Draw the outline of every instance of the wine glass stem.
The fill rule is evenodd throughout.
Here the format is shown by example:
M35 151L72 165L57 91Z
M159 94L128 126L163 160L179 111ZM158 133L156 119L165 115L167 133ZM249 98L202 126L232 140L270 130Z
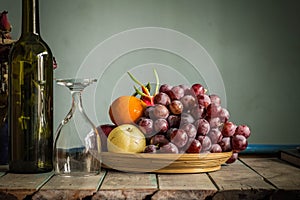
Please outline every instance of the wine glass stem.
M75 109L80 109L78 110L82 113L84 113L83 107L82 104L82 97L81 95L82 91L71 91L72 97L72 113L76 112L75 111Z
M89 123L91 124L94 130L97 134L96 127L91 120L90 120L85 112L84 107L83 109L82 98L82 90L78 91L71 91L72 97L72 113L76 112L75 111L75 109L79 109L78 110L84 117L88 122Z

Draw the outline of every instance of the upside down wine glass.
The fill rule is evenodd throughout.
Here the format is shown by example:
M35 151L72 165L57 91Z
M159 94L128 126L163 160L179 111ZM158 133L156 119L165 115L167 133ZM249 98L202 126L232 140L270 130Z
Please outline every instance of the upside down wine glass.
M65 176L87 176L99 174L101 167L100 157L101 149L101 141L96 126L91 121L86 114L83 107L81 95L86 87L97 81L96 79L56 79L57 84L65 86L70 90L72 97L72 105L70 110L57 129L54 144L54 157L53 161L55 174Z

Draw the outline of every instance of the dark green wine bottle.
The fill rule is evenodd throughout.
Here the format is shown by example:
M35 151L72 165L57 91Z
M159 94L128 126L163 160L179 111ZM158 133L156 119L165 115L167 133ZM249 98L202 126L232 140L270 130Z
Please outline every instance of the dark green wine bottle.
M9 126L10 151L9 156L9 171L17 173L38 173L51 171L53 168L52 160L53 144L53 57L50 48L41 38L39 30L39 11L38 0L22 0L22 32L19 40L12 47L9 58Z

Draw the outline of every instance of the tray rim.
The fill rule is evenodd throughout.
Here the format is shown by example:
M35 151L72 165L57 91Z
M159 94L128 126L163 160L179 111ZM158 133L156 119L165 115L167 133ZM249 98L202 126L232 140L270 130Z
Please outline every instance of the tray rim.
M182 173L197 173L210 172L220 170L222 165L225 164L226 160L229 159L233 152L229 151L230 152L212 153L206 153L194 154L190 153L176 154L162 154L144 153L121 153L105 152L101 152L102 160L108 158L111 162L114 158L117 160L113 162L119 166L117 167L112 167L102 162L102 167L106 169L110 169L120 171L130 172L149 173L175 173L173 174ZM155 170L151 170L133 166L120 166L123 160L125 164L127 159L131 159L133 161L140 161L147 160L149 163L149 159L151 159L151 163L159 163L161 162L170 163L165 166L159 169ZM207 166L205 165L207 162L211 163ZM180 167L184 164L184 168Z

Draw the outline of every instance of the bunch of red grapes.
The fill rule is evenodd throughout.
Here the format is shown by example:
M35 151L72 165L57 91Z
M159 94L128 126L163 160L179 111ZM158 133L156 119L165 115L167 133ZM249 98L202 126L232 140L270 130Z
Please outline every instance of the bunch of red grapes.
M245 150L248 144L247 139L250 135L250 130L248 126L244 125L237 125L229 120L230 115L227 109L221 106L221 100L219 96L214 94L208 95L205 88L200 84L196 83L190 87L183 85L171 86L167 84L160 85L159 92L153 97L154 105L147 107L143 115L136 123L147 139L147 145L143 153L213 153L233 151L233 154L226 163L233 163L237 158L239 152Z

